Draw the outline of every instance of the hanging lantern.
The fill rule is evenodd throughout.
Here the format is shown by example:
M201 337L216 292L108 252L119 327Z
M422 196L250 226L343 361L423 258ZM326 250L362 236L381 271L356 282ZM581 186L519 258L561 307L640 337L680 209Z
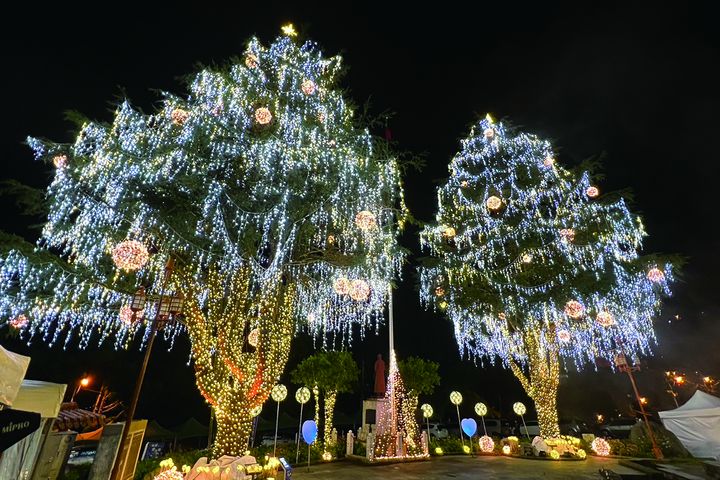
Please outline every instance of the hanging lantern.
M335 280L333 284L333 288L336 293L340 295L344 295L350 293L351 283L346 277L340 277Z
M130 309L135 313L145 310L146 298L145 287L140 287L132 297L130 305Z
M502 206L502 200L498 197L493 195L493 196L488 197L486 201L486 205L488 209L492 211L496 211L500 209Z
M367 210L362 210L356 215L355 219L355 223L358 228L362 230L367 231L376 228L377 224L375 215L371 212Z
M364 301L369 298L370 290L369 284L366 281L359 279L351 281L349 294L352 299L356 301Z
M145 266L149 259L149 254L148 250L143 243L135 240L126 240L115 246L112 252L112 258L115 265L122 270L127 271L135 271Z
M435 294L436 296L441 297L445 295L445 289L441 286L439 286L435 288Z
M596 320L600 326L607 327L612 326L615 322L613 315L607 311L602 311L597 314Z
M581 303L575 300L572 300L567 302L564 308L565 314L569 316L570 318L575 319L579 319L583 316L585 308Z
M120 308L119 314L119 319L125 326L129 326L133 324L136 318L135 313L129 305L125 305Z
M180 292L170 297L169 308L169 313L173 315L177 315L182 313L182 309L184 302L184 297Z
M664 281L665 277L664 273L658 268L654 268L650 269L647 274L647 278L652 282L655 283L659 283L663 281Z

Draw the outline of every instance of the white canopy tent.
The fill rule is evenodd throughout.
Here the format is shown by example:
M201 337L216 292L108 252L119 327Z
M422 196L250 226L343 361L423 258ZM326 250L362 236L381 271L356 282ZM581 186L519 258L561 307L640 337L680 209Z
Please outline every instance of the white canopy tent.
M24 356L7 350L0 345L0 403L8 405L12 405L17 395L29 365L30 361L30 357Z
M698 390L685 404L673 410L658 412L665 427L676 435L689 452L696 457L703 458L713 458L720 461L720 398L714 396Z

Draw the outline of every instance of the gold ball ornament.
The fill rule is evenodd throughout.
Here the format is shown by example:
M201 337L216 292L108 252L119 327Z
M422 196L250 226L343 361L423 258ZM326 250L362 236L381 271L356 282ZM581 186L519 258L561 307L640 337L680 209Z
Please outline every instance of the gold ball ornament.
M249 332L248 337L248 343L253 347L257 347L257 346L259 342L259 337L260 333L259 328L254 328Z
M488 197L486 201L486 205L488 209L492 211L496 211L500 209L502 206L502 200L498 197L493 195L493 196Z
M463 400L461 393L457 391L452 391L449 396L451 403L455 405L460 405L458 404L462 403L462 398Z
M62 169L66 167L68 159L66 155L64 154L60 154L53 157L53 165L54 165L56 169Z
M257 123L261 125L267 125L272 121L273 117L271 111L266 107L261 107L256 110L254 116Z
M349 293L351 286L351 282L345 277L340 277L335 280L333 284L333 288L336 293L340 295L345 295Z
M29 322L28 318L23 314L21 314L9 321L9 323L10 327L18 330L26 328L28 326Z
M445 293L446 293L444 288L440 286L439 286L435 288L435 292L434 290L436 296L441 297L445 295Z
M279 402L283 401L287 395L287 387L281 384L277 384L272 388L271 392L271 396L274 401Z
M452 238L456 235L456 231L453 227L447 226L443 228L443 236L447 238Z
M135 271L140 269L146 265L149 259L149 253L147 247L141 242L134 240L126 240L115 246L112 251L112 258L115 265L122 270L127 271Z
M591 186L586 189L586 195L591 198L595 198L598 197L599 193L599 189L595 186Z
M311 394L310 389L304 386L297 389L295 396L296 400L296 401L301 404L305 404L306 403L310 400Z
M307 79L302 82L301 87L302 92L306 95L311 95L315 93L317 88L316 83L311 80Z
M248 53L245 57L245 65L249 68L255 68L259 65L259 60L257 56L251 53Z
M578 449L576 453L576 456L581 459L585 459L587 456L587 454L585 450L583 449Z
M352 299L356 301L364 301L369 298L370 290L370 286L365 280L359 279L351 281L349 294Z
M516 414L521 416L525 414L526 413L526 409L525 405L521 402L515 402L513 405L513 410Z
M565 304L564 311L566 315L573 319L580 319L584 315L585 307L579 302L575 300L570 300Z
M603 327L609 327L616 323L615 322L613 315L607 311L600 311L596 317L597 323Z
M358 228L362 230L367 231L373 229L377 227L377 223L375 215L371 212L367 210L361 210L355 217L355 223Z
M565 329L563 329L558 331L557 335L558 339L561 343L566 343L570 342L571 338L571 335L569 331Z
M178 126L182 126L186 122L189 117L189 112L183 109L179 108L175 108L171 113L171 119L173 123Z
M479 447L482 453L489 453L493 451L495 444L493 439L490 436L484 435L479 438Z
M553 450L550 451L550 458L554 460L558 460L560 457L560 455L558 451L553 449Z
M474 409L476 414L481 417L486 415L488 411L487 407L484 403L480 402L479 402L475 404Z
M653 268L648 271L647 276L648 280L649 280L654 283L659 283L665 280L665 276L661 269L654 267L656 268Z

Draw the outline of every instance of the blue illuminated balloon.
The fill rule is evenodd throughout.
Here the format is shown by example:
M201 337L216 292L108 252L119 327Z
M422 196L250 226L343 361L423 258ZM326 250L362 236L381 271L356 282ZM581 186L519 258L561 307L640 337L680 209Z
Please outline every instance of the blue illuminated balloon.
M477 430L477 424L475 420L471 418L466 418L461 420L461 426L464 433L469 437L473 436Z
M303 423L302 428L302 432L303 438L307 444L312 444L317 437L317 432L318 432L316 423L312 420L308 420Z

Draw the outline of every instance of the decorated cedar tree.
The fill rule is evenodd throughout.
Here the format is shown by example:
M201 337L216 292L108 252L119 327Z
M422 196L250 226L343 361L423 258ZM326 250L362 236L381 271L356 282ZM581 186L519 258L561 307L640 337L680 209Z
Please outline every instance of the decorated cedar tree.
M655 340L652 318L658 310L662 296L669 295L668 282L672 276L670 260L638 254L645 231L639 217L631 213L619 194L600 195L588 172L571 173L556 163L550 143L493 121L489 116L474 127L449 165L450 177L439 189L437 223L425 227L421 234L421 246L432 255L421 268L421 300L445 313L454 324L455 335L462 354L500 361L511 369L535 404L543 437L556 437L559 433L556 401L561 363L578 367L602 357L611 360L621 350L630 355L648 354Z
M286 364L291 339L299 322L317 335L337 335L348 341L354 326L368 327L381 319L390 281L398 272L403 255L395 240L405 218L398 165L384 141L375 140L355 119L338 83L342 59L324 57L313 43L297 44L292 28L284 28L284 34L267 48L252 38L241 61L221 69L204 69L192 78L187 97L165 93L161 108L155 114L145 115L126 102L119 105L111 123L85 122L71 145L28 139L37 158L55 166L55 176L47 191L49 214L36 248L7 249L0 266L0 313L5 321L20 325L26 338L40 338L51 344L76 340L82 346L114 340L116 348L127 348L135 337L147 340L150 321L155 317L165 266L171 258L175 265L164 292L185 297L182 313L164 328L166 338L185 332L189 336L198 389L215 410L218 426L215 454L240 455L246 448L253 410L264 403ZM132 296L142 286L150 299L141 310L131 308Z

